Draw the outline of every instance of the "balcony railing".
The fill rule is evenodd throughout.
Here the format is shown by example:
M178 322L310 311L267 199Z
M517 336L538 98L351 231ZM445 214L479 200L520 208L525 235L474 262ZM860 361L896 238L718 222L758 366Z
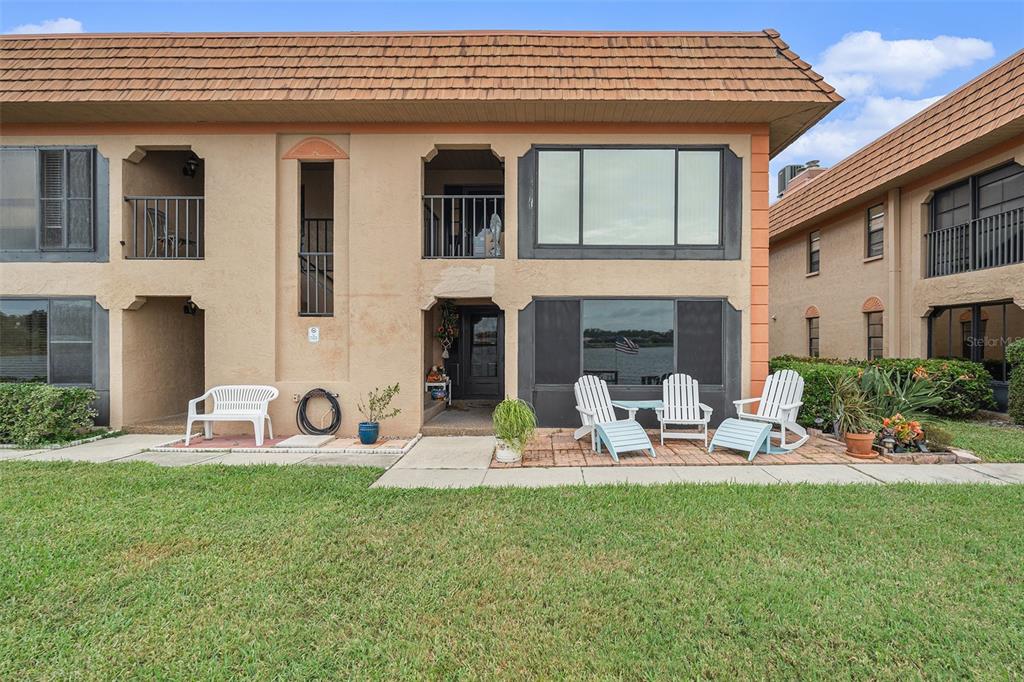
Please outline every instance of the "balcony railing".
M423 199L424 243L424 258L502 258L502 245L504 229L504 197L500 195L425 195Z
M932 231L925 234L926 243L927 277L936 277L1020 263L1024 263L1024 207L991 216L975 219L963 224Z
M126 257L132 259L202 259L204 255L204 196L126 196L125 200L130 214L130 232L128 236Z
M334 312L333 276L334 276L333 219L307 219L303 218L300 239L299 264L300 316L331 316Z

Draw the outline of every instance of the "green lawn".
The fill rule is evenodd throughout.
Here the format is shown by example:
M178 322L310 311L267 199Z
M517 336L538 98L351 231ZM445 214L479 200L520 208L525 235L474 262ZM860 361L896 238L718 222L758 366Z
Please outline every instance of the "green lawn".
M380 470L308 467L273 467L160 469L144 464L97 465L0 462L0 678L226 678L584 677L671 678L703 676L836 678L999 677L1024 676L1024 486L665 486L515 490L425 491L367 490Z
M954 435L953 445L974 452L986 462L1024 462L1024 429L1008 426L996 426L985 422L975 421L959 421L939 421L939 423Z

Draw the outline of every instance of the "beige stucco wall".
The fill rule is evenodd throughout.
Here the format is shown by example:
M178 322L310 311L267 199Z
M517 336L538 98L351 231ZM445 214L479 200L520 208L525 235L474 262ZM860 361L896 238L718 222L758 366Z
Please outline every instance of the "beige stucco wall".
M95 144L110 161L110 225L122 225L123 161L139 146L189 146L205 161L206 251L204 261L131 261L123 259L119 230L110 230L110 263L6 263L0 276L0 293L11 295L94 295L110 313L111 421L117 427L133 414L129 404L142 370L135 364L126 378L124 352L139 342L126 316L139 314L137 297L190 296L205 312L204 372L206 386L224 383L265 383L277 386L282 395L271 407L276 433L295 433L293 397L319 385L339 393L344 412L343 433L354 433L358 420L355 399L372 386L401 382L400 415L382 426L384 434L414 434L422 421L424 363L431 355L424 347L424 312L440 298L492 299L505 313L505 386L508 393L517 387L518 312L536 296L724 296L743 313L742 384L745 393L750 381L750 350L751 136L737 133L699 134L407 133L322 134L351 157L335 161L335 316L328 318L299 317L298 306L299 162L280 157L307 134L239 134L4 137L3 144ZM472 261L421 260L421 194L423 190L423 159L438 145L489 145L505 160L506 236L517 233L517 159L535 143L590 144L625 143L728 144L744 162L743 261L621 261L517 260L515 239L506 238L504 259ZM320 327L319 344L306 340L310 326Z
M123 368L123 394L130 397L123 405L123 420L125 424L135 424L165 416L185 413L187 401L204 392L204 345L205 313L199 310L196 315L186 315L183 310L186 299L180 297L139 299L134 308L123 312L122 348Z
M860 307L869 296L877 296L884 304L884 351L887 356L923 357L927 355L927 317L934 307L1012 299L1024 308L1024 264L941 277L925 278L925 240L932 192L957 181L1014 160L1024 164L1024 144L981 155L968 164L958 164L907 187L894 189L871 199L839 219L818 223L770 245L770 354L807 354L807 329L804 314L808 306L815 305L820 311L820 348L822 357L864 357L866 353L866 323ZM884 257L877 260L865 260L866 207L885 202L887 213ZM815 229L821 229L821 275L806 277L808 233Z
M875 296L886 302L886 258L865 259L866 219L864 212L859 213L822 227L820 238L820 272L816 275L807 274L808 252L808 232L779 244L772 244L770 255L770 346L772 355L791 354L803 356L808 353L808 333L805 313L808 307L815 306L819 309L819 348L822 357L864 358L867 350L867 328L862 306L868 297ZM883 325L888 326L888 313L883 314Z

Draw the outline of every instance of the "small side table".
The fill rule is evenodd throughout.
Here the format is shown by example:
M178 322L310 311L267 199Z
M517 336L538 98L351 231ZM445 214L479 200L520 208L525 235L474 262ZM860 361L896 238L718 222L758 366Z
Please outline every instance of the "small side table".
M430 393L432 388L444 388L445 392L445 401L447 406L451 406L452 399L451 388L451 380L449 376L444 382L425 382L425 392Z

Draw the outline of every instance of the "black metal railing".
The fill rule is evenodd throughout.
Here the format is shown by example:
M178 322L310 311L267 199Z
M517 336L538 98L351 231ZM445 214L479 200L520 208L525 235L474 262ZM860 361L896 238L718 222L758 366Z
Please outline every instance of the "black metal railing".
M130 231L126 245L126 257L132 259L204 259L204 196L126 196L130 218Z
M334 267L333 236L333 219L303 219L300 237L299 263L300 315L309 316L331 316L334 311L333 283Z
M504 197L500 195L427 195L423 197L424 243L424 258L501 258L503 251L502 247L504 230Z
M936 277L1020 263L1024 262L1024 208L1018 208L998 214L972 220L967 223L931 231L926 233L926 277Z

